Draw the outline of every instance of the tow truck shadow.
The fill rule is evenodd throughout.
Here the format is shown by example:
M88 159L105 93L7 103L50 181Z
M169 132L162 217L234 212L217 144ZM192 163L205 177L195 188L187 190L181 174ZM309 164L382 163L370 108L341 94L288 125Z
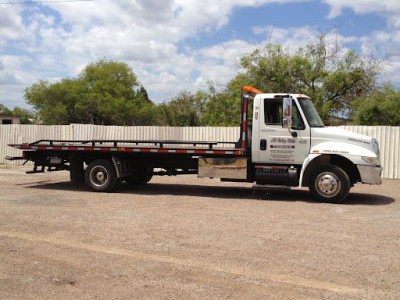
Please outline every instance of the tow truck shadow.
M381 195L374 194L358 193L351 193L351 191L349 195L343 204L344 205L359 205L372 206L383 205L387 205L391 204L395 202L395 199L393 198Z
M312 197L308 190L304 189L281 190L277 189L254 189L250 187L207 186L198 185L165 184L151 183L145 186L139 187L124 186L118 192L132 194L155 195L181 195L207 197L220 198L246 199L272 201L277 201L296 202L298 201L310 203L318 203ZM395 202L395 199L383 195L356 193L350 193L348 197L341 205L364 205L368 206L379 205L388 205Z
M318 203L311 196L308 190L304 190L294 189L290 190L262 189L254 189L250 187L212 186L200 185L172 184L150 183L144 186L131 186L124 184L114 192L117 194L148 195L155 195L186 196L215 198L224 199L233 199L269 201L277 201L296 202L298 201L310 203ZM395 199L383 195L356 193L350 193L347 199L342 205L365 205L369 206L380 205L388 205L395 202ZM28 186L29 188L38 189L60 190L85 192L92 193L88 188L83 185L74 185L70 182L59 182L55 183L42 183Z
M307 191L291 190L281 191L283 190L266 190L254 189L250 187L215 186L195 185L150 183L145 186L136 187L126 186L119 189L118 192L127 194L154 195L188 196L203 197L226 199L240 199L244 200L248 199L255 200L280 201L294 201L313 202L308 192Z

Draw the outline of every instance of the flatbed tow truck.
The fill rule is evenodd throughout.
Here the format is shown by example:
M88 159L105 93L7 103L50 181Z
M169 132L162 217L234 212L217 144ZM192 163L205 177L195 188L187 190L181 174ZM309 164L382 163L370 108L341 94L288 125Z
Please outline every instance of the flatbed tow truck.
M325 128L309 97L299 94L266 94L252 87L246 86L242 88L240 135L239 141L225 142L154 140L40 140L35 142L8 145L23 150L23 157L6 157L10 160L22 159L34 162L33 173L48 171L69 170L71 182L77 184L86 183L91 190L98 192L111 192L123 181L133 185L146 184L154 176L189 174L196 174L200 177L219 178L224 181L256 183L259 187L269 186L290 187L309 187L311 194L319 201L339 203L345 200L351 187L356 183L381 184L381 171L378 143L376 139L336 128ZM253 102L252 111L252 118L249 118L249 102Z

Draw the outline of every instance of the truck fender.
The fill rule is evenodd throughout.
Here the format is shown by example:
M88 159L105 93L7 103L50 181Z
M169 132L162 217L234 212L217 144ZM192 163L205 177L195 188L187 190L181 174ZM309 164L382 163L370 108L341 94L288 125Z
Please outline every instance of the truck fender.
M117 157L113 156L112 155L112 159L111 159L115 169L116 173L118 179L122 177L121 174L121 163L118 159Z
M339 154L323 153L310 153L304 161L302 167L299 179L299 187L307 187L308 185L307 181L309 177L312 173L313 169L317 168L322 165L326 165L331 164L339 167L345 171L350 178L351 182L354 183L360 180L360 175L356 164L347 157Z
M134 172L134 170L130 161L121 159L115 156L112 156L111 159L113 165L115 169L117 178L119 179L121 178L125 178L128 176L133 174Z
M299 187L304 187L302 186L303 182L303 178L305 171L306 170L308 165L316 158L322 155L320 154L309 154L305 159L303 162L301 171L299 181Z

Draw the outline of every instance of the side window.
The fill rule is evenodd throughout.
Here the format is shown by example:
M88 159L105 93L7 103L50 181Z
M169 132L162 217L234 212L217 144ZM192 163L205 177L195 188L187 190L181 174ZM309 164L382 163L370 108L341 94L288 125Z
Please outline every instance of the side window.
M292 112L292 129L300 130L304 130L305 128L304 122L302 118L298 108L297 107L295 103L293 103Z
M264 108L265 124L270 125L278 125L282 126L283 106L283 98L279 99L264 99ZM302 118L299 110L296 104L293 101L292 112L292 129L299 130L304 130L305 128L304 122Z
M282 104L283 100L281 99L264 99L264 108L265 124L270 125L282 125Z

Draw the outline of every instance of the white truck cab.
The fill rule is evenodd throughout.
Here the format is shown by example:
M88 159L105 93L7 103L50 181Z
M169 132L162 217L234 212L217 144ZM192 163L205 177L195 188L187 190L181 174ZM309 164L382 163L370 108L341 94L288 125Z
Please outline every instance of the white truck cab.
M251 158L256 170L255 181L260 184L267 184L272 176L268 175L279 173L280 168L286 168L286 173L293 173L288 185L308 186L313 194L320 200L332 202L342 202L346 197L352 184L359 182L370 184L381 184L381 172L378 142L373 138L332 127L325 127L312 103L309 97L299 94L258 94L254 97L253 110L251 150Z

